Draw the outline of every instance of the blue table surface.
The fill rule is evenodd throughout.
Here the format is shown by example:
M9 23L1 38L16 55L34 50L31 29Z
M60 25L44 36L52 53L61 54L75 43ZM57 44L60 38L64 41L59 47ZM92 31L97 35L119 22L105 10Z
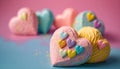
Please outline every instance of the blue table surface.
M2 37L0 37L0 69L90 69L88 68L97 69L95 68L104 69L109 69L107 68L114 69L120 69L120 51L119 53L120 49L118 48L114 48L112 47L110 56L107 61L101 63L91 64L84 64L79 66L73 67L55 67L51 66L49 55L49 41L51 36L42 36L42 38L40 38L30 39L20 44L17 43L13 41L6 40Z

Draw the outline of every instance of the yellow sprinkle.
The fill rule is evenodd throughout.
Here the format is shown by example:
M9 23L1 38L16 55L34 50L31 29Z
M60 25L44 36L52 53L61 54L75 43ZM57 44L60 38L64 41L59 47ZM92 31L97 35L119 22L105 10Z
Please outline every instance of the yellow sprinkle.
M21 19L23 20L27 20L27 12L26 14L25 12L21 14Z
M87 16L88 21L91 21L95 19L94 13L93 15L90 11L89 13L88 11Z
M69 58L72 58L76 56L76 51L74 50L69 50L71 49L67 50L67 53Z

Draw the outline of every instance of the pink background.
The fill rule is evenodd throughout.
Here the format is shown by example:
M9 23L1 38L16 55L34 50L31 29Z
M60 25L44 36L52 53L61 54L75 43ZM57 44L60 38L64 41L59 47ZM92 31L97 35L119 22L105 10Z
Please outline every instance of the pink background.
M9 21L11 17L15 16L18 10L23 7L29 7L35 11L45 9L43 8L47 8L51 9L54 14L55 15L60 13L66 8L73 8L79 11L80 12L81 12L85 10L94 10L92 11L96 12L98 18L102 19L104 22L106 27L105 36L110 42L112 46L114 46L119 47L120 43L120 29L119 31L120 23L120 0L0 0L0 36L4 36L8 38L14 38L10 31L9 32L8 25ZM20 38L22 38L21 36Z

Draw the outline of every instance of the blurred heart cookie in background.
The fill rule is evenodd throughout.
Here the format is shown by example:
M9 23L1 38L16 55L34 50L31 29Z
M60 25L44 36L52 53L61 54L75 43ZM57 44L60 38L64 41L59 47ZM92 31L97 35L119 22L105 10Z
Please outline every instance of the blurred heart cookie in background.
M29 8L21 8L18 12L17 16L16 16L12 18L11 19L9 23L9 27L10 31L14 34L21 35L36 35L37 34L38 26L38 21L37 17L34 12L34 11Z
M36 14L38 18L38 23L39 21L38 26L38 33L41 34L46 34L48 32L52 25L54 20L54 16L52 12L48 9L45 9L41 11L37 11Z
M58 28L64 26L72 26L73 23L75 18L76 17L78 13L75 9L71 8L67 8L61 13L63 14L60 14L56 15L54 24L56 28Z

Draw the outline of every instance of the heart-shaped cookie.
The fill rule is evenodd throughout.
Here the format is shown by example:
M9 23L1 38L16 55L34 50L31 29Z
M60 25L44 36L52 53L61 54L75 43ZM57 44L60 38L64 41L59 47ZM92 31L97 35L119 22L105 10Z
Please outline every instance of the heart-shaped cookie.
M69 8L68 8L64 10L62 14L60 14L55 17L55 21L54 24L56 28L58 28L64 26L72 26L73 23L75 18L76 17L78 13L75 9Z
M39 24L38 25L38 33L41 33L46 34L48 32L52 25L54 20L54 17L52 13L49 9L44 9L44 10L40 12L41 11L36 12L36 16L37 14Z
M32 9L27 8L23 8L19 10L18 15L12 18L9 23L9 28L12 33L19 35L36 35L37 34L38 24L37 16L35 15L34 11L30 10Z
M87 63L93 63L102 62L106 60L109 56L110 52L110 45L108 41L103 37L102 36L98 29L97 29L93 27L85 27L81 29L78 33L78 34L80 38L84 38L88 39L91 43L93 48L93 52L91 57L90 58Z
M76 18L75 19L73 26L73 28L77 31L78 31L82 28L86 26L89 26L94 27L99 30L102 34L103 36L105 28L104 25L103 21L99 20L95 14L94 12L90 11L83 11L82 13L78 14Z
M64 26L56 30L51 38L50 43L50 54L51 62L53 66L74 66L82 64L86 62L89 58L92 52L92 47L90 43L87 39L83 38L78 38L78 36L75 30L70 27L66 26ZM63 33L63 32L67 34L69 36L64 39L61 38L61 33ZM63 46L61 47L62 44L59 44L59 40L64 41L63 44Z

